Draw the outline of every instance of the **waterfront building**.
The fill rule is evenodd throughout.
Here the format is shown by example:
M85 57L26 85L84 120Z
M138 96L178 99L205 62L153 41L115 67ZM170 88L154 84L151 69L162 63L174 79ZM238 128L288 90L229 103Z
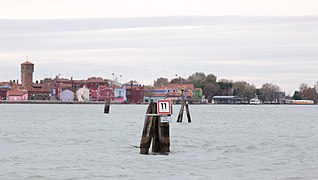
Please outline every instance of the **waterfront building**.
M241 98L237 96L213 96L212 99L212 104L247 104L247 99L245 98Z
M66 89L62 91L59 96L60 96L60 100L63 101L74 101L74 92L68 89Z
M276 92L277 102L275 103L281 104L285 104L286 99L286 95L285 92Z
M122 86L126 89L126 95L128 104L129 103L141 103L143 102L144 90L144 86L135 81L131 81L127 83Z
M0 85L0 100L6 100L7 98L7 92L11 90L11 86L5 85Z
M108 86L108 82L102 78L100 77L90 77L92 78L88 78L86 82L86 86L90 89L90 100L94 100L92 101L98 100L98 90L99 86Z
M78 101L82 102L85 101L89 101L90 94L89 93L89 89L84 86L85 87L79 88L76 92L76 96Z
M98 100L100 98L99 93L99 87L109 87L108 81L100 77L91 77L86 80L73 80L73 78L69 79L65 78L60 78L57 76L50 84L51 89L55 89L53 92L55 91L56 98L59 99L61 98L59 97L58 97L63 90L67 89L74 92L82 88L88 88L89 92L89 100L94 101Z
M100 101L104 101L108 98L110 98L112 100L114 96L114 92L112 88L107 86L98 86L97 95L97 100Z
M169 84L164 86L156 87L145 87L144 90L144 97L143 102L145 103L154 102L158 100L165 99L169 99L176 103L181 100L184 99L191 101L189 102L197 101L199 102L203 96L203 92L201 88L194 88L193 84Z
M191 101L192 99L194 87L193 84L169 84L165 86L167 90L166 97L174 101L178 101L184 99L190 100Z
M114 96L113 101L119 103L123 103L127 101L126 93L126 89L119 87L115 87L114 90Z
M7 95L7 100L10 101L15 101L28 100L28 92L25 90L14 89L9 91L8 90L6 97Z
M160 87L145 87L144 97L143 102L145 103L156 102L158 100L166 99L167 90L168 89L164 86Z
M28 93L28 100L49 100L50 98L51 90L48 84L33 84L32 86L24 88Z

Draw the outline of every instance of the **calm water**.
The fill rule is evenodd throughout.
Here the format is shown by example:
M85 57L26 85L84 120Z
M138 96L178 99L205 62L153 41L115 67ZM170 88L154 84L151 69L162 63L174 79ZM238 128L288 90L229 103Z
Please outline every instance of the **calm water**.
M139 145L140 141L146 107L145 105L111 105L111 115L103 115L103 105L8 105L0 104L0 179L123 179L249 179L318 179L318 106L246 106L194 105L190 106L192 121L191 125L185 122L180 124L175 123L177 114L174 114L170 129L171 135L171 154L167 156L157 155L139 155L139 149L131 146ZM174 106L174 112L178 111L181 106Z

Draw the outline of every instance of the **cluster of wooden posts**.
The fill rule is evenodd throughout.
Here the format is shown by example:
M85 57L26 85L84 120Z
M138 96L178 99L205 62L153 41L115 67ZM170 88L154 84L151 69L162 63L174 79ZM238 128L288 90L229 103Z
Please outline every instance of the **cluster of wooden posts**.
M182 122L184 109L185 107L187 117L188 119L188 123L191 123L191 118L189 109L189 105L187 101L184 100L181 105L181 106L177 120L177 122Z
M172 107L169 100L169 104L161 107L169 108L168 112L161 115L159 111L160 108L157 106L161 106L163 104L157 105L160 103L151 102L148 107L146 113L142 135L140 145L140 154L149 154L149 149L152 143L152 154L162 154L166 155L170 153L170 137L169 133L170 123L169 125L172 112ZM178 124L182 122L183 116L184 111L186 111L188 122L189 124L191 120L188 101L184 100L183 99L177 120ZM105 102L104 113L108 114L110 109L110 100L108 97ZM168 119L168 121L166 120L163 119Z
M149 154L149 149L152 141L152 153L155 154L165 154L163 155L169 154L170 150L170 141L169 130L170 126L169 122L162 122L161 119L162 116L158 115L157 108L158 104L154 102L150 103L146 112L146 114L142 135L140 145L140 154ZM178 117L177 122L182 122L183 112L185 107L189 124L191 120L188 102L184 101L183 101ZM170 116L172 115L167 115Z

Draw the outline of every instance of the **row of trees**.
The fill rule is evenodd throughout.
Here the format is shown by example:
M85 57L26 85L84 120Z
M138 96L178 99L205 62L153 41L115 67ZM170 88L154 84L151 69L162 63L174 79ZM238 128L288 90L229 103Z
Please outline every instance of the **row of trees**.
M277 85L271 83L267 83L263 84L261 88L257 89L255 85L248 83L244 81L235 81L224 79L217 80L217 78L214 74L210 74L206 75L200 72L196 72L187 78L177 77L171 80L170 81L166 78L161 77L154 81L154 86L158 87L159 86L170 84L193 84L197 88L201 88L206 99L211 101L213 96L219 95L226 96L236 96L244 98L248 100L252 99L256 94L260 100L264 102L278 102L281 98L285 96L283 92L281 92L281 88ZM307 84L301 84L298 92L296 90L293 99L311 99L315 100L318 99L318 93L317 95L318 87L318 82L314 88L309 87Z
M317 82L314 87L309 87L308 84L304 83L301 84L299 88L299 91L295 91L294 96L293 94L293 99L298 100L306 99L309 100L318 100L318 82Z

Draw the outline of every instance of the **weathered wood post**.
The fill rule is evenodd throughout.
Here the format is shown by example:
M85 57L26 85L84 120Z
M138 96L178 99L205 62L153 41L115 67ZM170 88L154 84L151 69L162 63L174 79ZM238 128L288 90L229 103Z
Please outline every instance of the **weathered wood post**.
M186 107L186 111L188 122L189 123L191 123L191 118L190 114L189 105L187 101L185 107Z
M170 126L169 122L160 122L159 131L159 137L160 149L160 153L163 154L168 154L170 151L170 135L169 130ZM169 114L168 116L170 116Z
M154 120L155 116L149 116L149 114L154 114L154 113L156 110L156 104L152 102L151 102L148 107L146 113L142 135L140 146L140 154L149 154L149 150L151 143L151 139L153 138L154 134Z
M177 120L177 122L182 122L183 116L183 112L186 111L187 119L188 119L188 123L191 123L191 118L190 114L189 105L187 101L185 100L183 100L182 103L179 113Z
M106 98L104 108L104 113L108 114L110 109L110 98Z
M182 101L181 107L178 115L177 122L182 122L184 109L184 101Z
M149 154L149 150L152 140L152 153L167 154L170 152L170 144L169 127L170 127L169 123L165 119L161 120L163 115L158 114L157 105L157 103L151 102L147 108L145 120L141 139L140 148L140 154ZM168 119L170 118L170 114L168 115L164 115L164 117L168 117Z

